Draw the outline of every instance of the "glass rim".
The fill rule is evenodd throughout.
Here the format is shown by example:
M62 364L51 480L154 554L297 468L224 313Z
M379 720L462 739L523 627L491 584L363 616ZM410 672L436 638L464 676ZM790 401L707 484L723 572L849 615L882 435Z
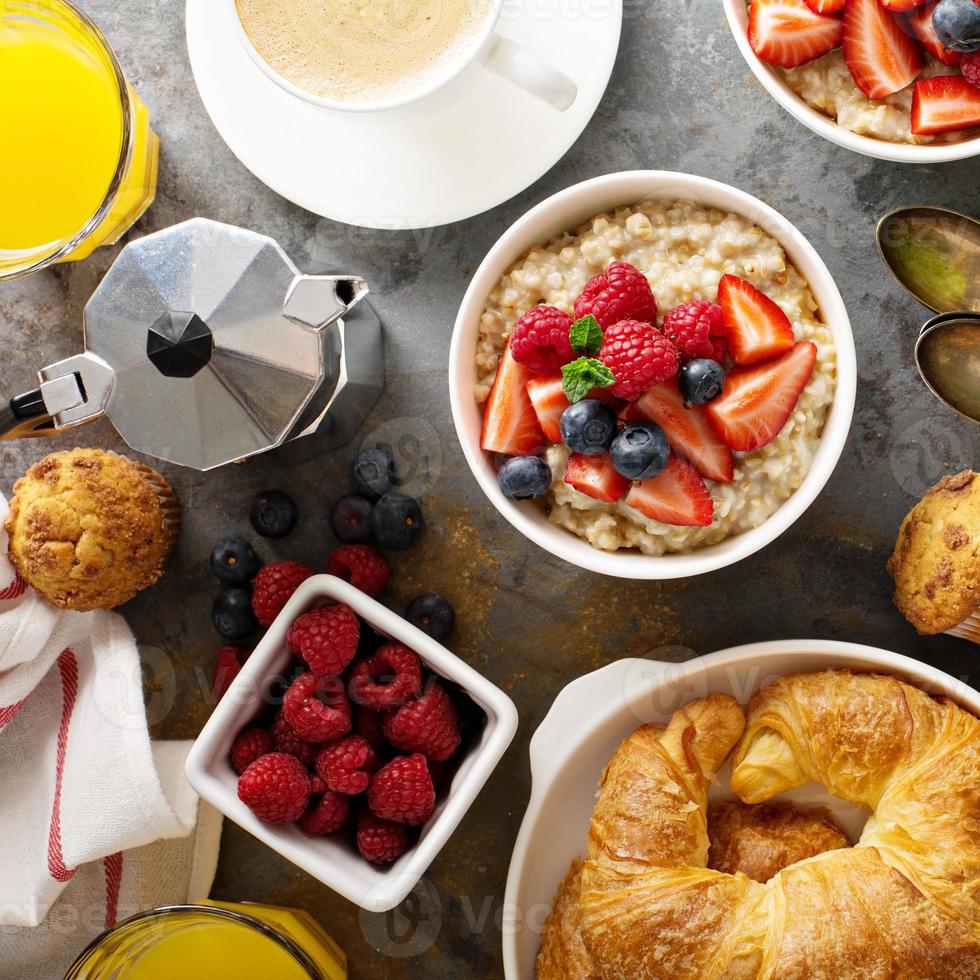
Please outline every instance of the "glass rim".
M67 970L64 980L73 980L90 956L97 951L102 944L114 934L132 925L167 915L177 915L196 913L228 920L253 929L275 942L289 953L308 974L311 980L325 980L324 974L305 951L292 939L271 925L257 918L237 910L216 906L190 903L163 906L138 913L105 930L88 944Z
M101 204L95 212L71 238L67 239L53 252L40 258L23 268L7 273L0 272L0 281L17 279L41 270L53 264L70 253L95 231L109 213L120 188L133 151L134 129L132 118L132 103L126 78L120 63L112 47L98 25L71 0L40 0L44 6L67 8L93 37L107 57L113 72L119 94L123 129L119 158L114 173Z

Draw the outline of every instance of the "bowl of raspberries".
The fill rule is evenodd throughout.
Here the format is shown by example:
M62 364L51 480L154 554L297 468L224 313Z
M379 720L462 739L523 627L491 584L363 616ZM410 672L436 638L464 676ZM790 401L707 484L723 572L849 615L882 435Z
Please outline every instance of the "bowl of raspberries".
M187 777L202 798L292 862L356 904L376 913L393 908L408 895L460 822L508 747L517 729L517 712L510 698L437 641L348 582L330 575L315 575L301 582L228 688L193 747L187 762Z

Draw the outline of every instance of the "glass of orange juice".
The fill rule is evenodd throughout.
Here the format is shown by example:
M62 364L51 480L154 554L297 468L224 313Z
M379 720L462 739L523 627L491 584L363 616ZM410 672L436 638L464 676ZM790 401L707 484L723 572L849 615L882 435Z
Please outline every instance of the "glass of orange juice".
M188 980L347 980L346 956L311 917L302 911L259 904L206 902L195 905L174 906L147 911L124 921L95 940L68 971L64 980L173 980L176 976Z
M57 262L86 258L97 246L114 243L150 205L155 193L159 142L150 125L148 110L124 77L118 61L99 29L68 0L0 0L0 279L18 277Z

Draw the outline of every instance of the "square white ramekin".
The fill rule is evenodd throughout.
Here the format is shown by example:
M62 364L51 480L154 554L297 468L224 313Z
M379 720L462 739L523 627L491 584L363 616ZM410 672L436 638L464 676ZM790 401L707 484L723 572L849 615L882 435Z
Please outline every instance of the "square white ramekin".
M384 912L398 905L412 890L463 818L513 739L517 729L518 712L508 696L440 644L390 610L338 578L318 574L301 585L264 636L202 730L187 759L186 775L193 788L211 805L306 872L369 912ZM285 640L289 625L301 614L327 601L343 602L376 631L413 649L432 672L455 683L482 709L486 720L477 742L469 747L453 778L451 788L423 828L418 842L392 866L383 868L368 863L342 839L309 837L296 826L264 824L237 797L237 777L228 760L231 745L240 730L269 705L263 696L269 681L284 675L292 659Z

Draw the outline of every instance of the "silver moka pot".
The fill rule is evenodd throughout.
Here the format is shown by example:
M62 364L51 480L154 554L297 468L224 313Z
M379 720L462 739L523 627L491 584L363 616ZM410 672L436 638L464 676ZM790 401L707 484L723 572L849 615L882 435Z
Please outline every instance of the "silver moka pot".
M204 219L194 219L133 242L124 248L83 311L85 352L39 370L40 387L0 406L0 438L13 439L45 435L80 425L105 414L133 450L180 465L206 471L318 433L317 449L333 448L351 439L379 397L383 384L382 325L365 298L369 289L360 277L301 275L276 241L247 230Z

